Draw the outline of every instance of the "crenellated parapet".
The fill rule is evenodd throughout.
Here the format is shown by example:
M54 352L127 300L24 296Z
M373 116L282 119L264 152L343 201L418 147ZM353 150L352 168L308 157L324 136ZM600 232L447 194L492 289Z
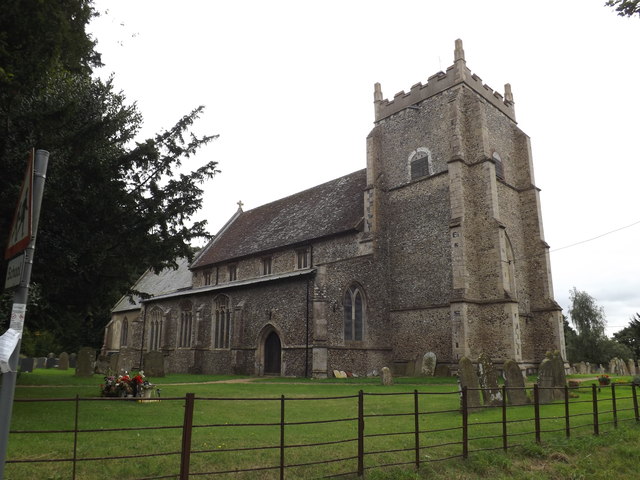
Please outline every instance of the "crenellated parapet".
M454 64L447 68L446 72L441 71L428 78L426 85L420 82L413 85L409 92L402 91L395 94L392 100L384 99L380 84L376 83L374 89L375 122L377 122L407 108L415 107L421 102L448 89L464 83L515 122L515 113L513 97L510 84L505 84L503 94L502 94L483 83L481 78L475 74L467 67L462 46L462 41L457 39L454 57Z

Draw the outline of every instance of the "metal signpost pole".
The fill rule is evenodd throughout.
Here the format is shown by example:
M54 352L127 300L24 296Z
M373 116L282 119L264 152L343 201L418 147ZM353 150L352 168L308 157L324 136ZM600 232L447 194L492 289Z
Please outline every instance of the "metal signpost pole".
M25 261L20 283L14 293L10 328L22 334L28 296L28 292L34 255L36 236L49 156L49 152L42 150L37 150L35 155L34 166L32 217L32 236L25 252ZM17 375L20 345L20 339L9 359L9 371L4 373L0 377L1 381L0 392L0 479L4 478L4 470L6 458L13 402Z

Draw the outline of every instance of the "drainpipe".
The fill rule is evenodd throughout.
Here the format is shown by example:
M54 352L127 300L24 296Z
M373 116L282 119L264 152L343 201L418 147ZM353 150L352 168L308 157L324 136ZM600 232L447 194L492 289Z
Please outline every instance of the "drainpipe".
M309 279L307 279L306 286L306 324L305 347L305 377L309 377L309 322L310 318L309 311L309 296L310 298L309 291Z

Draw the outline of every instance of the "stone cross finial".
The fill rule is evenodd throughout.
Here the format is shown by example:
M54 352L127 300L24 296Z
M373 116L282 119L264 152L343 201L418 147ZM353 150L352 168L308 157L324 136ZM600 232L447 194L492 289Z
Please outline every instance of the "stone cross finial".
M242 206L244 205L242 201L241 200L237 202L237 204L239 208L239 210L242 210Z
M460 39L456 39L455 42L454 58L454 62L456 62L459 60L465 61L465 56L463 48L462 40Z

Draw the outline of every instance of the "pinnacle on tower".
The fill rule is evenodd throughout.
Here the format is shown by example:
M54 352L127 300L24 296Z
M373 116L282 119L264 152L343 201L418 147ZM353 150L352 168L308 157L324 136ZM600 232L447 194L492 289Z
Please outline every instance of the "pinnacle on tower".
M456 62L460 60L464 62L465 60L465 56L463 48L463 44L461 39L456 39L455 42L454 58L454 62Z

